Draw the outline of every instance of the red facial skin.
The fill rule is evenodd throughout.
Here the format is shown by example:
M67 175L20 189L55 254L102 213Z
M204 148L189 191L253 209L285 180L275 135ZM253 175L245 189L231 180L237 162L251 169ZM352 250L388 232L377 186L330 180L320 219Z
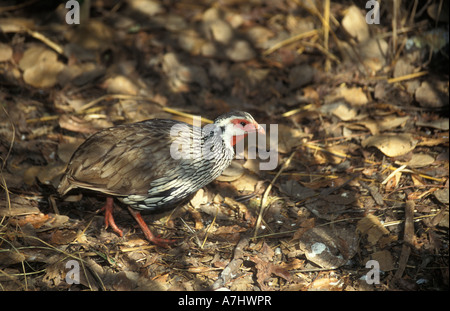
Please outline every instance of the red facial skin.
M257 123L252 123L247 120L243 119L235 119L231 121L234 125L244 130L245 132L250 133L256 132L260 133L265 134L265 131L263 127L262 127ZM246 134L243 135L233 136L231 144L233 146L238 142L245 138L248 135Z

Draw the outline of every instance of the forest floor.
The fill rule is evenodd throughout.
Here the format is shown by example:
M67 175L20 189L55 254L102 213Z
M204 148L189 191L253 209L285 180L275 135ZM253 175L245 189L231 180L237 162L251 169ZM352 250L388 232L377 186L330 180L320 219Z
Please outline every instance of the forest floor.
M366 1L315 1L286 0L270 1L159 1L153 0L91 1L89 17L82 13L80 25L66 23L75 17L60 1L1 1L0 20L0 290L228 290L257 291L330 290L335 291L448 290L449 272L449 178L449 150L448 1L398 1L398 9L383 1L374 10L366 9ZM117 201L115 213L116 223L125 231L122 238L104 227L101 209L105 199L98 193L74 191L62 199L55 190L73 151L92 133L110 126L152 118L175 118L192 124L194 115L210 120L230 110L245 110L266 127L266 150L259 150L264 156L239 158L219 179L198 192L189 203L162 214L143 216L154 232L177 241L171 248L161 248L148 243L125 207Z

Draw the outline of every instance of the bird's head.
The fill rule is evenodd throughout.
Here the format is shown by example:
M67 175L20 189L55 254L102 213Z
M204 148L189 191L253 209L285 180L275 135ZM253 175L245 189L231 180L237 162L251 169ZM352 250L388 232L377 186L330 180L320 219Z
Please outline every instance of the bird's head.
M264 128L259 125L249 113L240 111L234 111L222 115L215 119L214 124L222 129L223 136L224 142L230 142L230 146L234 146L237 142L241 140L250 133L260 133L265 134Z

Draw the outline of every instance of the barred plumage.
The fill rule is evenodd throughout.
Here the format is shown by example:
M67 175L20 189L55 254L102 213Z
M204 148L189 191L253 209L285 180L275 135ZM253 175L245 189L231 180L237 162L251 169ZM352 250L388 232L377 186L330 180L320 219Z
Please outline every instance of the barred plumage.
M147 239L159 245L165 246L169 241L154 237L143 222L139 210L157 211L176 207L176 204L217 178L230 164L234 155L233 144L250 132L263 131L250 114L243 112L231 112L218 117L213 124L206 126L202 129L179 121L159 119L148 120L136 123L120 125L100 131L88 138L74 153L58 188L59 194L64 195L74 188L82 188L97 191L117 198L128 206L131 213L139 223ZM113 201L109 198L105 207L105 223L113 228L120 236L123 232L115 225L112 215Z

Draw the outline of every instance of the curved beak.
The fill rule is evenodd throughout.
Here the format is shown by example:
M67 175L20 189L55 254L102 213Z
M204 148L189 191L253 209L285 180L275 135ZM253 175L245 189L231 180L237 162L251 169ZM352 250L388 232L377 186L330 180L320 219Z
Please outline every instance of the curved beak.
M266 132L264 128L262 126L255 122L256 123L251 123L246 125L244 128L245 131L249 133L253 133L255 132L260 133L264 135L266 134Z
M264 135L266 134L266 131L265 130L261 125L257 124L258 128L258 133L260 133Z

